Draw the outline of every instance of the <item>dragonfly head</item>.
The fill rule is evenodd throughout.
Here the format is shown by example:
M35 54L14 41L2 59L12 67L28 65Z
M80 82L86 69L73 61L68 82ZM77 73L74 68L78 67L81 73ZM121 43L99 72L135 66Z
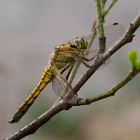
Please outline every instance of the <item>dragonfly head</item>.
M76 37L78 38L74 39L71 43L75 48L80 49L86 49L88 45L88 41L83 37Z

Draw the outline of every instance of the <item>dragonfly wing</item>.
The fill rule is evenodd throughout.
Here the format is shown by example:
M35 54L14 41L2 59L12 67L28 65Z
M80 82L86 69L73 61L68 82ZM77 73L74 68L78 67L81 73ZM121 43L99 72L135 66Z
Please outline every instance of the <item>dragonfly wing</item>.
M106 48L108 48L120 38L123 34L125 29L124 26L118 23L115 23L107 26L105 26L104 31L106 39ZM98 47L99 49L99 38L96 36L94 39L93 44L92 44L94 47L94 49ZM90 35L84 38L87 38L88 42L90 40L92 35ZM91 49L93 49L92 46Z
M56 76L55 76L52 82L52 86L54 91L57 95L63 99L66 94L70 92L71 92L71 96L70 97L71 99L75 99L76 95L73 90L70 84L68 84L64 79L62 80L58 75Z
M57 80L59 79L55 77L57 76L55 76L52 81L52 87L54 92L59 96L61 95L61 90L64 89L64 84L61 84L63 83L59 81L61 80Z
M123 34L125 29L124 26L118 23L116 23L112 24L107 26L106 25L104 29L106 40L106 47L107 49L111 47ZM90 56L91 54L93 58L93 55L97 54L97 53L99 49L99 38L96 36L94 39L92 44L90 48L88 48L88 53L85 55ZM84 38L87 38L87 40L91 39L91 36L93 35L90 35Z
M70 96L71 99L75 99L76 97L76 95L73 90L71 86L67 81L61 74L59 70L57 68L55 64L53 62L53 67L54 65L53 70L53 71L55 75L55 76L52 81L52 87L54 91L57 95L63 99L63 98L66 94L70 92L71 93Z
M123 34L125 29L123 25L116 23L114 23L114 24L106 26L105 29L106 43L106 48L108 48L114 44Z

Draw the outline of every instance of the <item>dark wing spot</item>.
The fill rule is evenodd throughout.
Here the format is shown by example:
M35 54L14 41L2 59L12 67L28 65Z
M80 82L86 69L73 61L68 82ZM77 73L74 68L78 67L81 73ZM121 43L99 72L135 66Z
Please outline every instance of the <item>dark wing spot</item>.
M113 24L113 25L117 25L120 24L116 22L114 23Z

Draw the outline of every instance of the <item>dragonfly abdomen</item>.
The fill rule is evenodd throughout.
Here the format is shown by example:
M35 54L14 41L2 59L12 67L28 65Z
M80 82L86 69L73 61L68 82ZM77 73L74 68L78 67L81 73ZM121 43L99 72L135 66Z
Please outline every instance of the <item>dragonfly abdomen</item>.
M46 86L51 80L52 82L53 76L53 75L49 68L47 66L42 74L42 76L36 87L33 89L30 95L26 97L25 101L20 105L13 117L12 120L9 121L9 123L14 123L19 121L24 115L28 110L33 103L34 103L35 99L39 96L41 92Z

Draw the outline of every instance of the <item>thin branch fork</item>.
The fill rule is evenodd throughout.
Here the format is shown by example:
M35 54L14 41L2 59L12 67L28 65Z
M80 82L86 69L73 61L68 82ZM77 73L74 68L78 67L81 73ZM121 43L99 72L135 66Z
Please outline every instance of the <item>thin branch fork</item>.
M95 63L82 77L78 82L74 88L73 89L75 92L76 94L78 91L90 77L105 61L119 49L126 44L132 41L133 37L134 37L134 33L138 28L140 25L140 13L139 13L135 20L130 25L125 34L117 43L108 50L100 57L97 59L96 59ZM6 140L18 140L28 135L33 133L38 129L44 124L47 122L54 116L58 113L62 111L62 110L66 110L70 108L71 106L71 104L70 104L64 100L62 101L61 101L56 105L51 108L46 112L26 126L17 132L13 135L5 139ZM103 99L102 97L101 99ZM69 97L69 94L68 95Z

